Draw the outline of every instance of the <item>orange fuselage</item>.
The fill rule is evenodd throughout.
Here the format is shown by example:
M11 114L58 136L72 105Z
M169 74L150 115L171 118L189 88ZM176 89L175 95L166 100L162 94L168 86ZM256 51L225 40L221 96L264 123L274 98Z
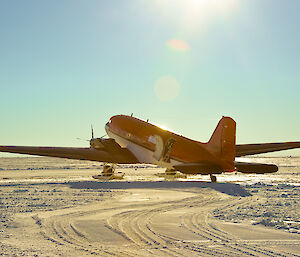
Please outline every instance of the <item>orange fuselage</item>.
M149 139L155 135L160 136L165 143L168 139L173 138L175 142L171 150L170 156L172 160L184 163L191 163L204 161L208 161L221 164L219 159L207 149L207 143L203 143L189 139L180 135L171 132L158 127L148 122L138 119L134 117L122 115L112 116L109 122L106 126L106 130L111 133L129 142L146 149L154 152L156 145Z

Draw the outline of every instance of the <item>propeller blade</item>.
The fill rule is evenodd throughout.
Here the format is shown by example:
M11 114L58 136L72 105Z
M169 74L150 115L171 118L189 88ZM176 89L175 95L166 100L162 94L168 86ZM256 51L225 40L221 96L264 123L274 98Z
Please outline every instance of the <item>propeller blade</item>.
M78 140L85 141L89 142L90 140L79 138L75 138Z

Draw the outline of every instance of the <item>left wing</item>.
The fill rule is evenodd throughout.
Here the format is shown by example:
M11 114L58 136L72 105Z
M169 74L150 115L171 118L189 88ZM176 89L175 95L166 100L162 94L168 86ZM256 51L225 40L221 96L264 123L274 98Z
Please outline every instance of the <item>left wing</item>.
M246 144L236 145L236 157L240 157L242 156L258 154L272 152L278 151L291 149L300 148L300 142L285 142L281 143L273 143L253 144Z
M59 157L64 158L84 160L98 161L105 162L122 164L131 163L140 163L136 158L128 149L124 148L120 148L116 150L112 150L104 148L100 149L90 148L61 147L47 147L25 146L0 146L0 152L6 152L24 154L44 156Z

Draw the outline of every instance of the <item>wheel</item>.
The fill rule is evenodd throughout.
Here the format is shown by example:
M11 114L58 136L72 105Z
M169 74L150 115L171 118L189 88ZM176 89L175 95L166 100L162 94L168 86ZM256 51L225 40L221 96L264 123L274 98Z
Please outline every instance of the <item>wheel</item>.
M211 174L210 173L211 182L216 182L217 180L216 176L215 176Z

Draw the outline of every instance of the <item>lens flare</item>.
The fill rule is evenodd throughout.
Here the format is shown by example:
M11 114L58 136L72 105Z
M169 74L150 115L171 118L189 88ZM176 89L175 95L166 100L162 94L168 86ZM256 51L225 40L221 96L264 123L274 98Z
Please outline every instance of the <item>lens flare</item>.
M180 52L185 52L190 50L190 46L189 45L186 41L178 39L171 39L166 42L166 45L169 49Z

